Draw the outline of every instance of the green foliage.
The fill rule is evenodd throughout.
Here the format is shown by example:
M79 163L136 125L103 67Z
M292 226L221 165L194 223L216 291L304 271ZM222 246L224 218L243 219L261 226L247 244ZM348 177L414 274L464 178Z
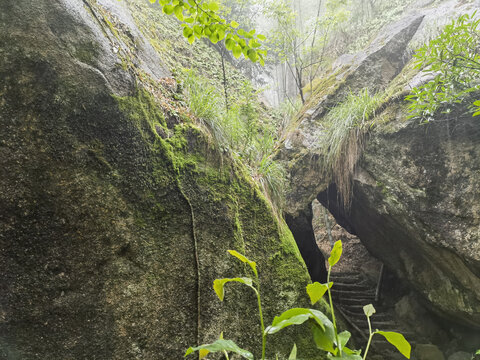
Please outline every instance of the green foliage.
M378 331L378 330L373 333L375 334L379 334L383 336L384 336L387 341L397 348L398 351L407 358L410 358L411 350L411 346L401 333L393 332Z
M250 260L243 255L234 250L228 250L228 253L242 262L249 265L255 277L255 281L249 278L236 278L216 279L213 286L214 290L221 301L223 301L224 295L224 285L230 282L236 282L241 283L253 289L257 297L258 308L261 326L262 350L262 360L265 360L266 342L266 336L267 334L265 330L262 309L260 291L260 284L257 270L255 262ZM253 355L249 352L239 348L233 341L227 341L221 339L222 341L218 340L214 343L215 345L214 350L211 350L213 344L203 345L196 347L191 347L186 351L185 356L187 356L195 351L209 350L210 351L234 352L248 359L253 359Z
M235 57L239 58L242 54L253 62L259 61L263 66L267 54L266 50L261 48L261 42L265 40L265 36L256 33L255 28L249 31L239 28L239 24L235 21L228 22L218 14L221 5L216 1L208 0L148 0L152 3L159 3L162 7L163 12L168 15L175 15L182 24L183 30L183 35L192 44L196 39L207 38L214 44L223 41L227 50L232 52Z
M351 196L352 178L357 161L359 158L363 149L363 136L367 129L374 125L371 121L375 114L375 111L381 103L383 99L383 94L379 93L374 95L369 94L368 89L363 89L358 94L350 93L344 101L332 109L327 115L325 124L327 128L326 140L322 143L322 153L326 154L324 165L324 171L332 175L342 196L344 208L348 208Z
M288 360L296 360L297 352L297 348L295 343L290 354Z
M258 274L256 267L256 263L255 262L248 259L243 255L234 250L228 250L228 253L233 256L240 260L241 262L246 263L249 265L256 277Z
M365 360L373 335L378 334L383 336L403 354L406 358L410 358L411 346L400 333L376 330L372 333L370 319L375 312L373 305L365 305L364 310L369 325L370 335L363 359L360 355L360 351L350 349L346 346L352 335L346 330L338 334L331 293L333 283L329 281L332 268L340 259L342 252L342 244L340 240L335 243L328 260L329 266L327 284L316 283L307 285L307 293L310 298L312 305L318 302L328 290L331 315L331 320L322 312L316 309L298 308L289 309L273 319L272 324L265 328L261 304L260 287L256 263L234 250L228 250L229 254L249 265L256 279L246 278L235 278L215 279L213 288L222 302L224 298L224 287L227 283L234 282L243 284L253 289L257 296L259 314L261 327L262 349L262 360L265 360L267 335L275 334L287 327L294 325L300 325L308 322L312 331L313 339L318 349L327 352L328 359L361 360ZM196 347L190 347L184 356L199 350L200 359L204 357L210 352L223 352L228 360L228 352L234 352L248 359L253 359L253 355L249 352L240 348L232 341L223 340L222 336L212 344L203 345ZM296 360L297 354L297 348L295 343L288 358L288 360Z
M268 44L271 51L275 54L276 60L280 63L286 63L294 80L302 102L305 103L303 89L308 78L310 86L324 61L328 40L332 30L340 23L348 19L348 12L346 8L346 1L327 0L322 7L322 2L318 2L313 12L309 11L308 20L304 22L302 17L299 13L302 9L302 2L287 2L272 0L263 0L263 7L264 16L273 20L275 26L269 33Z
M221 301L225 300L224 299L224 287L226 283L231 282L236 282L244 284L252 288L253 288L253 281L251 278L247 278L243 277L244 278L231 278L215 279L213 287L215 292Z
M368 323L369 327L369 337L366 349L364 355L363 359L365 359L369 349L373 336L376 334L382 335L387 341L397 348L398 351L404 356L409 359L411 354L411 346L401 333L393 332L388 332L377 330L373 332L371 326L370 318L376 311L372 304L370 304L363 307L364 312L367 318Z
M475 107L474 111L473 116L477 116L480 115L480 100L478 100L473 103L473 104Z
M327 284L321 284L317 282L315 282L315 283L307 285L306 289L311 301L312 306L313 305L318 302L333 284L332 282L331 282Z
M452 104L463 102L469 94L480 89L477 81L480 74L480 55L478 51L480 40L480 19L475 19L476 12L471 15L466 14L461 16L450 24L446 26L440 35L416 51L416 67L421 69L434 78L425 84L412 90L412 94L406 97L409 102L410 117L419 117L426 122L432 121L435 113L440 109L444 113L450 113ZM479 110L480 102L475 102L474 116L480 114Z
M222 93L206 79L197 75L193 70L186 70L183 74L183 84L186 103L194 113L207 127L223 151L230 152L233 157L241 161L249 170L253 179L258 183L270 201L280 207L283 203L283 198L286 176L284 168L279 162L275 161L273 156L278 140L276 124L257 108L257 94L253 89L250 83L245 81L237 93L237 97L228 110L224 108Z
M253 354L249 352L238 347L234 342L230 340L219 339L211 344L207 344L196 347L191 347L186 351L185 356L195 352L195 351L199 351L200 355L199 358L202 359L211 352L222 352L226 351L235 353L247 359L252 360L254 359Z
M313 309L297 308L293 308L286 311L280 315L275 317L271 325L266 328L265 331L268 334L272 334L276 333L286 327L293 325L299 325L305 322L310 319L314 320L323 331L326 331L327 327L329 330L329 334L333 335L333 327L330 321L321 311Z
M335 243L331 252L330 256L328 260L330 267L332 267L339 261L342 254L343 249L342 247L342 243L340 240L336 242Z

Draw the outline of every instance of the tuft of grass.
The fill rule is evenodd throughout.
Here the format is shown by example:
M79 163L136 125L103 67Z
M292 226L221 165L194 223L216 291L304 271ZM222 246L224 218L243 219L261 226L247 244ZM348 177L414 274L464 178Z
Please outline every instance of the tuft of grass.
M368 89L363 89L357 94L350 93L347 97L345 101L335 107L327 114L326 119L327 134L323 143L323 153L326 154L324 164L324 170L331 175L337 186L341 201L346 210L350 207L352 194L353 176L356 165L363 151L365 143L365 134L374 124L372 120L375 115L375 110L379 107L383 100L384 95L379 93L372 95L369 94Z
M196 72L192 70L185 70L183 73L183 87L187 105L204 126L209 129L210 132L218 144L225 144L227 136L225 132L224 115L222 111L222 100L218 93L218 90L205 79L196 74Z
M198 119L208 130L223 152L229 152L234 158L244 164L249 170L251 177L258 183L266 198L277 210L283 206L286 171L280 163L274 160L274 155L283 123L275 123L274 119L266 117L257 106L258 102L256 93L248 82L244 82L240 92L236 92L237 98L226 110L223 93L206 79L192 70L185 70L182 75L183 81L183 90L186 103Z

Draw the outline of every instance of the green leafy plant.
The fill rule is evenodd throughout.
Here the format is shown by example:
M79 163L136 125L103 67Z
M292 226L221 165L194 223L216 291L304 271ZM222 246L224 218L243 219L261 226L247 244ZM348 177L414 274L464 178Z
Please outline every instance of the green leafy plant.
M460 103L467 99L469 94L480 89L477 81L480 74L480 55L478 49L480 42L480 19L476 19L476 11L472 15L464 14L445 27L442 33L427 44L417 50L415 54L416 62L415 66L422 69L434 78L423 85L412 89L412 93L405 98L409 103L410 117L420 117L425 122L432 121L435 112L441 108L443 113L450 113L452 104ZM480 101L474 101L474 116L480 115Z
M234 250L228 250L228 253L244 263L248 264L254 276L254 279L246 277L216 279L213 285L213 289L222 302L224 299L224 288L227 283L235 282L243 284L252 289L256 295L257 299L258 309L261 327L262 351L262 359L265 359L266 343L266 336L261 302L260 289L260 285L256 263L250 260L243 255ZM199 350L200 358L204 357L211 352L221 352L225 353L232 352L236 353L244 358L253 360L253 354L240 348L231 340L224 340L222 337L211 344L201 345L197 347L191 347L186 351L185 356Z
M367 345L365 351L363 359L365 359L369 349L373 336L376 334L382 335L386 340L397 348L399 352L407 358L410 358L411 350L411 346L401 333L393 332L389 332L377 330L376 331L372 331L371 323L370 318L376 311L372 304L370 304L363 307L364 312L367 318L368 323L369 327L369 337Z
M352 335L347 331L338 333L331 292L332 284L330 277L333 266L340 260L342 253L342 241L337 241L334 245L328 260L329 266L327 283L323 284L317 282L307 285L306 290L312 305L321 300L326 293L328 293L329 307L331 319L322 312L316 309L302 308L291 308L273 319L272 324L265 328L261 302L259 278L256 263L234 250L228 250L229 254L233 256L244 263L248 264L255 278L244 277L216 279L213 286L215 292L222 302L225 296L224 288L227 283L239 283L245 285L253 290L257 298L259 316L261 328L262 350L262 360L265 360L267 336L276 333L289 326L309 322L316 348L327 352L327 357L331 359L358 360L365 360L371 343L372 337L376 334L382 335L403 354L406 358L410 358L411 346L400 333L377 330L372 332L370 318L376 310L371 304L365 306L364 310L369 325L370 335L363 359L359 350L351 350L346 345ZM185 352L186 356L198 351L201 359L211 352L222 352L228 360L228 352L233 352L244 358L252 360L254 355L246 350L242 349L231 340L224 340L222 335L215 343L191 347ZM288 360L296 360L297 354L297 348L295 343L288 358Z
M239 58L242 54L253 62L259 62L264 65L267 53L265 49L262 49L261 44L266 38L264 35L256 34L255 28L249 31L239 28L239 24L235 21L228 22L218 14L220 9L219 2L211 0L148 0L153 4L158 2L162 7L163 12L168 15L174 15L182 23L183 31L183 36L191 43L200 38L206 38L215 44L223 40L227 50L232 52L234 57Z
M480 100L478 100L473 103L473 104L475 107L474 111L473 116L476 116L480 115Z

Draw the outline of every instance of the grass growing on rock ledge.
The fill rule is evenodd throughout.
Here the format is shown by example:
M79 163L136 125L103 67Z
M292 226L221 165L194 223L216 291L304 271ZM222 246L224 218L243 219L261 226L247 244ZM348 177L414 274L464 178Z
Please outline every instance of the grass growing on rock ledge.
M331 174L338 187L345 208L348 208L350 202L352 189L352 178L356 164L363 150L365 132L375 124L371 121L375 115L375 110L379 107L383 100L383 94L379 93L372 95L365 89L356 94L350 93L347 97L345 101L335 107L327 114L325 124L327 128L327 134L322 143L323 149L323 153L326 154L323 165L326 172Z
M223 104L224 99L219 89L209 83L207 79L199 75L193 70L185 70L182 75L185 100L188 106L203 125L209 130L215 141L219 145L221 152L230 153L234 159L242 162L249 170L251 177L258 183L270 202L276 207L281 207L284 200L283 190L285 186L286 173L282 165L274 159L274 154L278 141L278 127L275 122L275 118L266 116L258 106L257 93L248 81L244 81L242 87L237 93L237 99L227 109Z

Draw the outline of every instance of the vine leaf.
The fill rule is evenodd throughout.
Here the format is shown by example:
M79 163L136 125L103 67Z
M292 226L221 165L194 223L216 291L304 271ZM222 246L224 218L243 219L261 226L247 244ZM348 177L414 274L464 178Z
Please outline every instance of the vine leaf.
M337 240L339 241L335 242L334 246L331 252L330 256L328 260L330 266L332 267L339 261L342 254L342 244L341 240Z
M246 350L239 348L234 342L230 340L218 339L214 343L201 345L197 347L192 347L188 348L184 356L186 357L196 351L200 351L200 358L205 357L208 353L213 352L221 352L225 351L229 352L233 352L237 354L246 359L252 360L254 359L253 354Z
M258 276L258 275L255 262L250 260L243 255L234 250L228 250L229 254L235 257L241 261L248 264L252 269L255 275Z
M215 292L221 301L223 301L224 297L224 286L229 282L236 282L244 284L252 288L253 288L253 280L250 278L242 277L244 278L228 278L218 279L214 280L213 288Z
M327 284L322 284L318 282L314 282L313 284L308 284L306 288L307 294L309 295L310 299L312 305L319 301L323 296L328 289L332 287L333 283L334 282L330 282Z
M406 340L402 334L395 332L376 331L375 333L377 333L385 337L386 340L397 348L398 351L407 358L410 359L411 350L411 346L407 340Z

